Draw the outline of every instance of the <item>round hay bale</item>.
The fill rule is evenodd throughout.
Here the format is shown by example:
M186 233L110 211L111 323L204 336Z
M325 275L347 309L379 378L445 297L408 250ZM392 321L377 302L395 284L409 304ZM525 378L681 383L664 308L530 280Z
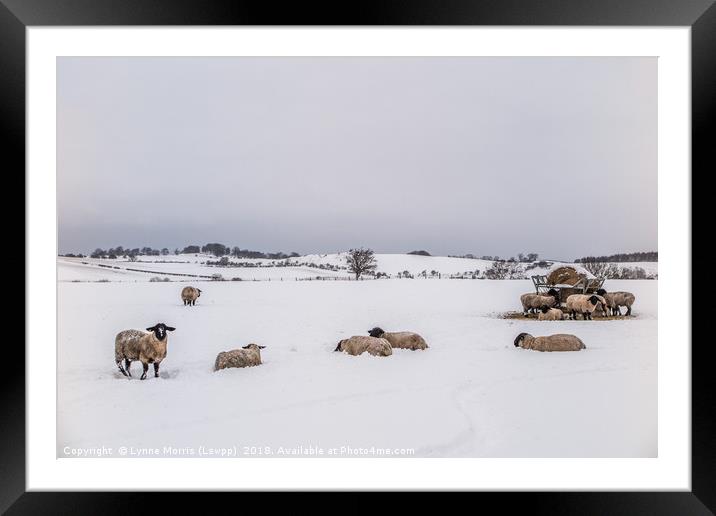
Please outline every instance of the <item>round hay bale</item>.
M550 272L547 278L548 283L552 285L564 284L569 285L574 285L586 276L579 274L575 268L567 266L562 266Z

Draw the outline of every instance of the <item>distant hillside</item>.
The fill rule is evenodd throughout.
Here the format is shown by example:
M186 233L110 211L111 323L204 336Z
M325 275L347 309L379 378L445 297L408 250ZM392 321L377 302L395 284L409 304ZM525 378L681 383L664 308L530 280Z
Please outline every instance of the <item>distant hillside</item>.
M262 281L351 279L353 275L348 270L345 253L307 255L280 259L241 258L225 256L218 259L212 253L185 254L122 258L58 257L58 280L63 281L156 281L165 279L170 281L227 280ZM399 254L376 254L377 267L376 274L365 278L423 279L528 279L532 275L547 275L551 269L565 264L561 262L545 261L525 263L464 258ZM658 277L658 265L654 262L631 262L627 263L610 263L608 268L596 269L597 275L613 279L645 279ZM588 261L584 267L590 270L591 265Z
M617 262L621 263L630 262L658 262L658 252L654 251L649 252L622 253L606 256L591 256L579 258L575 260L575 263L596 262Z

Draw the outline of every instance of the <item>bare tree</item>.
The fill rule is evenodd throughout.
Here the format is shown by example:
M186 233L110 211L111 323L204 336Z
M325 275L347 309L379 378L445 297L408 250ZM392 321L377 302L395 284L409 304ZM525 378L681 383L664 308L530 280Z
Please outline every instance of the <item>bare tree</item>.
M609 279L619 279L619 268L615 264L602 261L586 261L581 263L583 267L596 277L601 277Z
M500 280L508 278L511 272L511 268L509 264L503 261L494 261L491 267L485 271L485 277L488 279L496 279Z
M517 261L494 261L491 267L486 270L484 275L486 279L496 279L500 280L509 279L525 279L525 275L523 267ZM479 271L475 271L475 275L479 274Z
M356 280L359 279L362 274L373 272L377 267L377 263L374 256L374 252L370 249L358 248L360 249L349 249L347 259L348 269L356 275Z

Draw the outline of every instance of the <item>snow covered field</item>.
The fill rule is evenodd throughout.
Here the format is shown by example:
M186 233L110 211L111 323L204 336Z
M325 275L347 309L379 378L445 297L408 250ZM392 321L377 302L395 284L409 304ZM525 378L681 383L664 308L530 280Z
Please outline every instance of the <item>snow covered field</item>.
M630 290L638 297L630 320L541 322L500 319L498 313L519 309L519 294L533 290L530 281L389 280L356 282L213 282L205 281L149 283L145 273L135 273L139 282L73 283L69 277L92 279L96 268L59 262L59 291L57 456L69 456L78 450L106 446L116 457L121 446L127 447L127 456L196 456L201 451L225 448L241 456L328 455L333 448L339 456L379 456L372 453L394 453L425 457L655 457L657 453L657 281L607 281L608 290ZM159 321L177 327L169 336L168 355L161 367L161 377L138 381L142 364L133 363L133 380L124 379L114 365L114 336L121 329L150 327ZM363 333L376 324L387 330L412 330L424 335L431 348L421 352L396 350L391 357L351 356L332 352L340 338ZM513 348L514 336L524 331L534 334L574 333L586 343L587 350L573 353L542 353ZM212 372L216 353L254 342L265 345L261 367ZM197 284L204 291L195 307L183 307L178 293L185 284Z

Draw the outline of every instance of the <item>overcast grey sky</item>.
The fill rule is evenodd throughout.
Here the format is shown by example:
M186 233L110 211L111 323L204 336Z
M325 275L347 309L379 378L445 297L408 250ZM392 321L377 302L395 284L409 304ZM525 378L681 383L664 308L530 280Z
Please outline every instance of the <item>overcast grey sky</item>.
M57 156L59 247L60 253L118 246L162 248L216 242L263 251L331 252L366 245L381 253L425 249L434 254L514 255L523 251L561 260L585 255L657 249L657 60L650 58L57 58Z

